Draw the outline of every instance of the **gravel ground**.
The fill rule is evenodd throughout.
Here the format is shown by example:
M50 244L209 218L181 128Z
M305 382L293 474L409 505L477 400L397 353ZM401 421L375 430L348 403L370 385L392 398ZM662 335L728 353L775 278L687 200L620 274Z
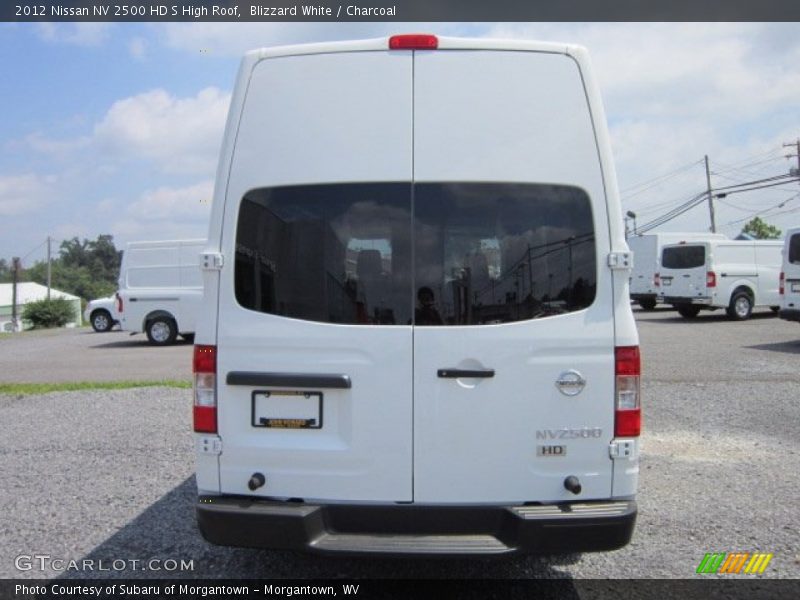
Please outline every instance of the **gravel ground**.
M797 438L800 389L800 327L761 313L749 322L732 323L712 313L687 323L671 311L637 312L645 362L644 393L646 415L639 500L640 515L631 545L611 553L487 560L445 560L439 561L323 558L299 554L214 547L201 540L193 520L194 485L188 390L154 388L133 390L56 393L18 398L0 395L0 420L8 425L0 441L0 505L4 508L0 526L0 577L53 577L55 571L16 571L14 564L18 555L47 554L54 558L102 560L107 564L116 559L145 561L151 558L193 561L193 571L174 573L182 576L279 578L283 577L570 578L691 578L705 552L762 551L776 554L763 577L800 578L800 443ZM107 576L144 577L170 575L129 569L120 572L66 573L68 577Z

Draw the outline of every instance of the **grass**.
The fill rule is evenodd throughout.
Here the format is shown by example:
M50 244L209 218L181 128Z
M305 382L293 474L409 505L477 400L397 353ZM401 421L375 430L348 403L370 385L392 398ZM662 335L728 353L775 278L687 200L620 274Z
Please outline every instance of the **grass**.
M132 381L92 382L32 383L0 383L0 394L19 395L32 395L53 392L95 390L111 390L147 387L164 387L184 389L192 388L192 382L185 380Z

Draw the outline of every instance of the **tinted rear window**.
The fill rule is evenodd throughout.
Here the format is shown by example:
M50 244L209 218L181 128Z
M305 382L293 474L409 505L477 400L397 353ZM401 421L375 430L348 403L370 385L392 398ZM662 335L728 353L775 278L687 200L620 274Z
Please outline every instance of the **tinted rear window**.
M705 264L705 246L680 246L678 247L672 247L664 248L662 255L662 267L672 269L688 269L700 267Z
M792 264L800 264L800 234L794 234L791 238L789 243L788 256L788 261Z
M472 325L511 322L579 310L592 304L596 288L596 261L593 222L589 197L578 188L527 184L447 183L426 184L382 183L297 186L254 190L245 195L240 206L236 242L235 291L238 302L246 308L272 314L331 323L387 325Z

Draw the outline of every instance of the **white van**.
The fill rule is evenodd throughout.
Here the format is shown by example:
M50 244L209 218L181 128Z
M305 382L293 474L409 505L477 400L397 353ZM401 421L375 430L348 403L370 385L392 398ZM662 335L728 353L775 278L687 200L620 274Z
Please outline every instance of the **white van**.
M83 314L85 321L89 322L95 332L102 333L110 331L119 321L119 316L117 313L117 299L115 295L103 298L95 299L88 302Z
M628 238L627 242L634 256L634 263L631 275L630 290L631 300L635 301L645 310L653 310L662 299L663 293L661 287L659 274L661 249L665 244L688 240L697 241L715 239L727 239L725 235L702 232L688 233L668 232L661 232L652 234L636 235Z
M780 318L790 321L800 321L800 227L788 230L785 238L782 255L783 255L782 268L780 275L780 289L781 299Z
M695 318L701 309L724 308L731 320L747 320L756 306L767 306L776 310L780 303L778 291L782 241L712 240L706 242L686 241L664 246L662 250L660 278L665 303L672 304L684 318Z
M606 550L625 546L632 534L636 512L640 419L638 338L628 295L630 254L626 245L604 114L585 50L575 46L515 41L473 40L416 35L256 50L245 55L235 85L217 178L204 266L205 289L194 354L194 429L196 433L199 528L207 540L222 545L304 549L318 553L456 555Z
M145 332L150 343L154 345L166 345L174 343L178 335L190 340L194 335L203 292L203 282L199 262L201 253L207 245L206 240L189 240L130 242L123 254L117 296L117 311L121 329L133 332Z

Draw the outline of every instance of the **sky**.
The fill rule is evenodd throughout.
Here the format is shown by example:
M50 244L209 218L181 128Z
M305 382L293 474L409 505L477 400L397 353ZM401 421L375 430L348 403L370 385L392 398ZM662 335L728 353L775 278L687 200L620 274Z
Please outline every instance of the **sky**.
M0 258L23 257L23 267L45 258L45 238L52 236L55 250L61 240L111 234L119 249L130 241L205 237L218 155L233 83L242 53L252 48L297 43L366 38L421 31L454 36L516 38L575 43L588 47L606 110L624 211L634 211L639 227L707 189L703 156L708 154L713 188L785 174L798 167L797 148L782 146L800 139L800 23L175 23L1 23L0 28L0 70L3 82L0 98ZM717 231L733 236L756 214L782 229L800 224L800 184L796 183L731 195L716 201ZM708 231L708 206L704 203L655 231Z

